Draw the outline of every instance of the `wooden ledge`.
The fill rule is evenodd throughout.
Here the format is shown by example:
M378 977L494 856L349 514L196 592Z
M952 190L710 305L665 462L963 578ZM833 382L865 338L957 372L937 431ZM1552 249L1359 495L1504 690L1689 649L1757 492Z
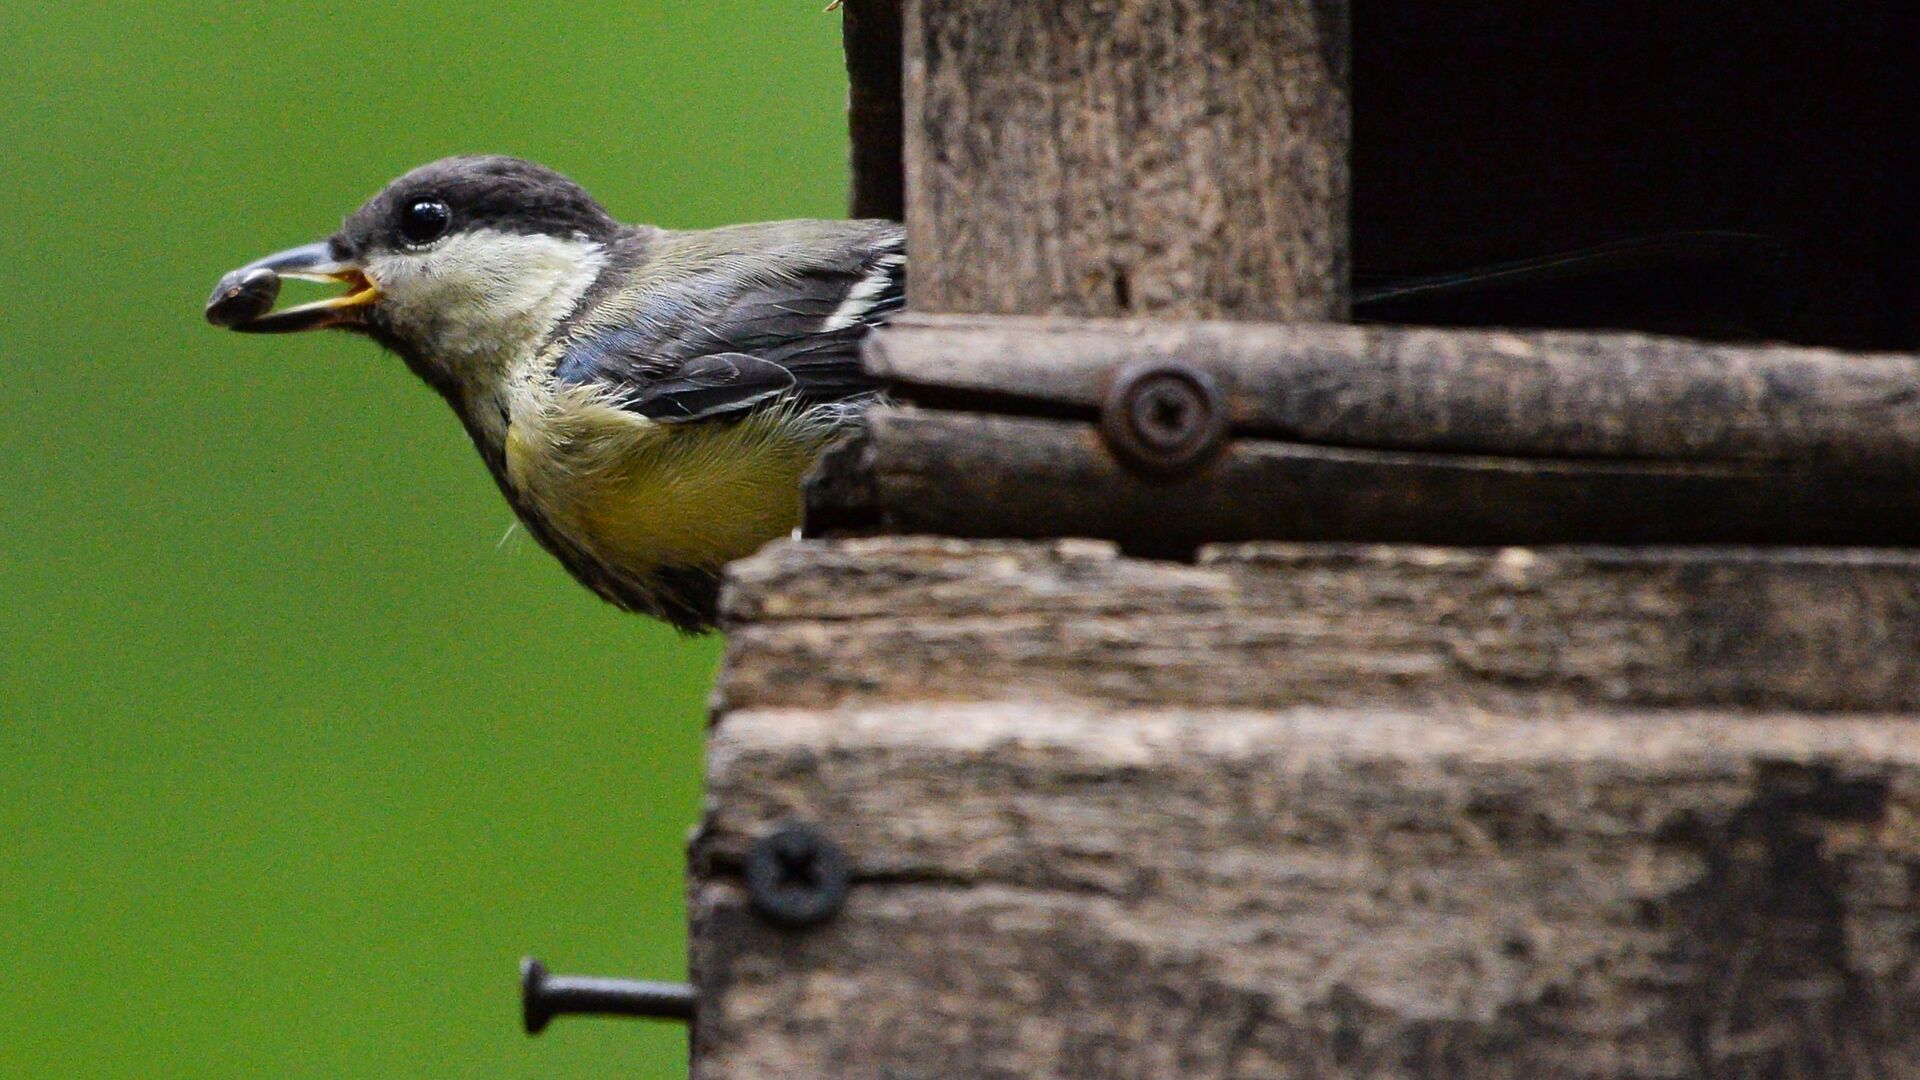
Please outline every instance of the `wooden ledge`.
M1920 908L1911 885L1920 866L1920 722L1911 717L1584 713L1555 718L1308 708L1272 713L1175 708L1115 711L1031 703L730 712L716 731L709 786L712 810L695 849L695 966L706 1077L801 1075L1026 1077L1111 1075L1098 1062L1126 1063L1125 1076L1721 1076L1789 1057L1811 1074L1837 1076L1864 1060L1891 1076L1920 1060L1909 1019L1920 1006ZM813 823L846 851L855 881L844 910L811 931L782 931L753 918L732 864L765 831L794 819Z
M1920 709L1920 553L1870 550L1541 548L1461 549L1329 544L1269 544L1210 548L1193 565L1122 558L1112 545L1084 541L963 543L923 537L780 543L733 567L723 605L732 629L719 699L729 709L887 701L976 700L984 697L1135 704L1175 701L1199 707L1283 708L1318 704L1480 708L1526 712L1632 707L1904 711Z
M984 537L1086 536L1111 539L1144 554L1182 554L1206 542L1270 539L1452 544L1716 543L1920 545L1920 357L1775 346L1743 347L1623 334L919 315L906 317L869 340L867 366L890 385L896 407L875 410L864 441L828 459L809 491L810 534L866 531ZM1186 465L1144 470L1110 432L1132 422L1115 380L1148 371L1185 371L1213 386L1199 428L1226 433Z
M1144 361L1179 361L1206 372L1220 385L1235 433L1330 447L1539 458L1624 459L1670 462L1792 462L1920 472L1920 357L1904 353L1855 353L1793 346L1720 344L1631 333L1454 329L1346 325L908 314L870 338L865 362L899 400L941 406L955 400L979 400L1029 414L1092 416L1102 405L1116 370Z

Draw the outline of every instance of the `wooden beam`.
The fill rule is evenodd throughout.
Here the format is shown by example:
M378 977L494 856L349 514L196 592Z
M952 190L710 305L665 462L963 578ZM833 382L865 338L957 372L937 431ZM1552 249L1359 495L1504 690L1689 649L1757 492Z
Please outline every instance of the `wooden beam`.
M1906 1076L1920 1069L1919 901L1920 725L1912 718L1611 712L1483 717L1468 712L1301 708L1272 714L1177 708L1110 711L1060 699L730 712L714 735L709 816L694 849L694 966L702 1000L695 1035L706 1080L775 1076L938 1077L1501 1078L1735 1076ZM852 863L852 894L835 919L808 931L783 930L753 916L738 870L755 838L796 819L826 832Z
M825 463L861 475L809 484L809 533L920 533L983 538L1085 537L1112 540L1136 554L1183 557L1204 543L1273 539L1481 545L1593 543L1920 545L1920 486L1912 472L1872 472L1794 463L1562 459L1345 449L1251 438L1233 439L1193 472L1172 479L1140 474L1119 459L1090 423L890 407L872 412L857 452ZM869 501L835 504L847 495Z
M1061 4L1014 0L908 0L906 24L905 146L912 305L918 310L1277 319L1341 319L1345 315L1348 269L1347 0L1234 0L1197 4L1150 0Z
M1178 556L1205 542L1265 539L1477 544L1629 543L1920 544L1920 360L1910 354L1849 354L1814 348L1722 345L1628 334L911 314L870 339L865 363L903 406L873 410L864 443L826 459L808 492L808 533L921 532L970 537L1080 536L1115 540L1137 553ZM1146 467L1113 432L1129 426L1116 384L1147 369L1185 372L1208 385L1218 431L1187 466Z
M1632 334L971 316L908 314L871 339L865 362L899 400L1001 406L1017 412L1091 416L1102 404L1117 369L1146 361L1179 361L1208 373L1224 393L1234 431L1341 447L1546 457L1821 463L1920 471L1920 359L1911 354L1863 354L1784 346L1736 346Z
M1321 544L1208 548L1195 566L1124 559L1108 543L973 543L927 538L877 538L857 541L778 544L732 567L724 605L731 633L717 698L723 711L1008 698L1235 709L1326 707L1508 711L1528 715L1610 707L1905 712L1920 710L1920 553L1905 551L1583 548L1485 550Z

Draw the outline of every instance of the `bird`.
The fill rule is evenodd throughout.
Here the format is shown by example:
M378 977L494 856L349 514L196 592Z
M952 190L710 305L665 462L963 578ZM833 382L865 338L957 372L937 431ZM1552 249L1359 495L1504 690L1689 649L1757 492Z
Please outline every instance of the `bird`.
M392 353L449 404L518 521L583 585L618 608L658 618L689 634L715 629L722 569L797 527L803 474L828 445L857 426L880 389L859 363L860 342L905 305L906 236L898 223L880 220L791 220L687 231L619 221L579 184L549 167L508 155L468 155L423 164L383 187L326 239L256 259L221 277L204 312L213 325L249 334L334 329L368 337ZM273 310L282 278L336 282L347 291L315 302Z

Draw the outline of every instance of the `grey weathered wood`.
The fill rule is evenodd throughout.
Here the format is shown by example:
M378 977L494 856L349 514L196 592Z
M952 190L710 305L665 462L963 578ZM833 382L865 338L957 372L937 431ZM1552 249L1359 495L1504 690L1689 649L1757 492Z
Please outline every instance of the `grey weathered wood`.
M1623 712L1484 717L1467 710L1301 709L1256 713L1169 708L1123 711L1020 698L1019 687L990 703L728 712L714 734L706 825L694 848L694 970L702 1001L695 1038L703 1080L770 1077L1191 1078L1891 1077L1920 1075L1920 722L1913 718ZM777 931L750 915L737 873L752 839L793 819L818 824L849 854L857 884L838 918L810 932Z
M1335 545L1212 548L1196 566L1119 559L1109 546L894 539L779 545L735 567L727 607L735 622L710 755L709 813L692 852L697 1075L710 1080L781 1075L864 1077L1462 1077L1907 1076L1920 1067L1920 554L1892 552L1612 549L1479 551ZM844 911L812 931L776 930L751 914L739 873L754 838L793 820L816 824L849 854L856 882Z
M1482 550L1327 544L1231 546L1206 550L1197 566L1124 559L1099 542L971 543L923 537L777 544L733 568L723 604L732 629L717 698L724 710L837 707L876 701L963 701L1002 697L1214 708L1360 707L1506 710L1525 715L1606 707L1920 711L1920 553L1900 551L1579 548Z
M908 408L873 410L859 452L830 458L808 490L809 534L879 531L973 537L1086 537L1116 540L1135 552L1180 554L1206 542L1267 539L1476 544L1620 543L1920 544L1920 471L1848 468L1829 462L1524 457L1359 449L1238 437L1198 470L1172 480L1140 476L1115 458L1092 423Z
M871 340L866 363L897 399L934 408L876 410L865 446L828 462L809 496L810 533L870 530L992 537L1084 536L1120 540L1136 551L1177 552L1211 540L1323 539L1482 544L1587 542L1640 543L1920 544L1920 357L1775 346L1731 346L1621 334L910 314ZM1112 455L1093 426L1117 372L1145 362L1176 362L1211 376L1236 439L1208 465L1172 481L1138 476Z
M904 216L904 191L902 89L902 0L847 0L842 4L844 52L849 79L850 211L855 218L886 218L900 221Z
M1920 359L1911 354L1862 354L1783 346L1733 346L1630 334L970 316L908 314L871 339L866 364L905 400L949 401L962 398L1093 413L1118 367L1140 360L1181 360L1211 374L1224 393L1235 429L1289 440L1348 447L1556 457L1819 462L1920 472Z
M1140 0L1099 3L1035 3L1030 0L908 0L906 26L905 141L909 245L915 256L909 299L919 310L1296 319L1343 317L1347 269L1348 128L1346 0L1232 0L1203 4Z
M731 573L728 658L715 698L707 816L691 850L697 1077L1811 1077L1920 1076L1920 554L1866 550L1373 547L1348 543L1209 547L1191 564L1126 559L1099 542L972 543L925 538L775 545ZM907 318L875 341L874 365L909 405L876 413L866 441L842 446L814 487L841 527L1115 535L1143 548L1266 535L1452 540L1920 539L1920 392L1914 360L1602 336ZM1345 315L1347 110L1345 0L1030 2L1023 0L907 0L905 160L915 308L926 311L1331 321ZM1214 373L1239 432L1224 454L1187 480L1152 483L1119 470L1090 423L1116 366L1142 357L1179 358ZM776 929L751 913L742 867L756 839L794 820L812 823L846 849L856 879L844 911L814 930Z

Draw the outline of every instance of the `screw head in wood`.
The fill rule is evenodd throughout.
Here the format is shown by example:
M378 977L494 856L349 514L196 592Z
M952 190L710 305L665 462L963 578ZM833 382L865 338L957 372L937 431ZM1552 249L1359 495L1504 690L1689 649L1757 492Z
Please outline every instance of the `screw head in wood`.
M1200 466L1220 451L1229 429L1226 405L1210 376L1182 361L1149 360L1124 367L1116 376L1101 409L1100 429L1111 453L1136 471L1159 477L1174 477Z
M850 883L850 864L841 849L812 826L789 823L756 840L747 860L745 874L751 908L762 918L777 925L796 929L816 925L834 916L845 903Z

